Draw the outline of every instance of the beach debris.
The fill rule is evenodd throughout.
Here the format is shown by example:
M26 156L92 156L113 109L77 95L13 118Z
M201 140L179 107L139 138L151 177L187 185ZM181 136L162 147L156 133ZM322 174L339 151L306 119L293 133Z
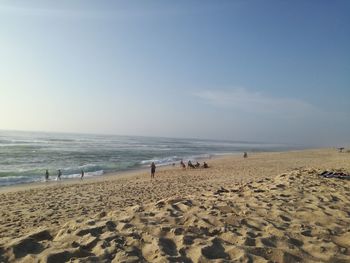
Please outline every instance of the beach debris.
M214 195L220 194L223 193L227 193L230 191L228 190L223 187L219 187L221 188L219 189L215 192L214 191Z
M342 172L328 171L326 170L319 174L319 176L326 178L332 178L343 179L350 180L350 174L349 174Z

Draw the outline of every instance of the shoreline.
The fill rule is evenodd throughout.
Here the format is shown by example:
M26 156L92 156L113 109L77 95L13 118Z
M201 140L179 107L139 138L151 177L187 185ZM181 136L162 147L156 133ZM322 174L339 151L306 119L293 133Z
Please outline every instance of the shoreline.
M142 169L153 161L158 165L170 164L184 160L199 160L222 155L239 154L245 151L260 152L281 151L297 149L301 149L300 145L279 144L260 142L237 141L193 138L173 138L130 136L109 136L99 135L83 136L59 134L20 132L6 132L1 136L0 151L4 157L0 164L0 188L14 185L27 184L35 182L43 182L46 169L50 173L50 180L55 181L59 169L63 173L62 178L66 179L80 178L81 168L85 171L86 177L98 176L111 173Z
M149 167L140 167L134 169L104 173L104 174L96 176L86 177L82 180L79 178L64 178L60 181L55 180L51 180L47 182L44 181L44 174L43 177L43 181L36 181L28 183L21 183L5 186L0 186L0 194L3 193L22 191L40 188L53 187L65 186L75 184L84 184L88 183L101 182L105 180L114 180L133 177L142 176L149 172ZM298 152L317 151L336 151L336 148L307 148L309 149L295 150L295 149L283 151L267 151L249 152L248 157L259 155L274 154L278 154ZM213 155L209 158L196 159L196 160L209 162L213 160L217 160L229 158L237 158L242 159L242 153L236 153ZM179 163L176 163L176 165L169 164L157 166L157 171L174 168L179 168ZM342 154L347 154L347 152L343 152Z
M133 176L139 174L137 173L142 173L148 170L147 168L142 168L126 171L105 173L98 176L84 177L82 181L80 178L64 178L60 181L54 180L50 180L47 182L44 181L44 175L43 177L43 181L38 181L27 183L20 183L7 186L0 186L0 193L12 192L17 191L27 190L45 187L51 187L75 184L93 183L110 179L110 177L116 177L121 178Z
M140 167L134 169L104 173L104 174L96 176L92 176L86 177L82 180L79 178L64 178L60 181L54 180L44 181L44 174L42 181L37 181L26 183L21 183L5 186L0 186L0 194L10 192L27 190L44 187L50 187L64 185L77 184L90 183L97 182L105 180L111 180L119 178L127 178L135 176L136 177L149 171L149 167ZM202 161L210 162L210 160L215 160L228 157L241 156L241 153L229 153L231 154L213 155L208 159L206 158L196 159L196 161ZM175 167L179 168L179 164L177 161L175 166L168 164L156 166L158 171ZM260 153L272 153L270 152L257 152Z

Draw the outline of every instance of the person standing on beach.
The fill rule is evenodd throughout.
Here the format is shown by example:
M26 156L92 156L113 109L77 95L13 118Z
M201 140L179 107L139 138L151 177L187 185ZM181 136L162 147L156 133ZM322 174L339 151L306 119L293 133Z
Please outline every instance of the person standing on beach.
M59 168L58 173L57 180L61 180L61 177L62 173L60 169Z
M154 162L152 162L151 167L151 179L154 178L155 170L156 170L156 166Z
M48 181L49 177L49 173L48 169L46 169L45 176L45 181Z
M81 170L81 178L80 179L82 180L84 176L84 172L85 171Z

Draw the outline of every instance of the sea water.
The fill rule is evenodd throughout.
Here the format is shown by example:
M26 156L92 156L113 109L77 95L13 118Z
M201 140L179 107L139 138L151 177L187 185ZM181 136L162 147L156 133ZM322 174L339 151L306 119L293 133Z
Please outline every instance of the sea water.
M44 181L45 169L49 170L50 180L55 180L59 168L62 172L62 179L69 178L79 178L82 169L85 173L85 177L99 176L105 173L123 171L148 167L152 161L158 166L165 165L191 160L193 161L218 155L257 151L276 151L290 149L290 145L247 142L189 139L130 136L99 135L29 132L7 131L0 131L0 186L6 186L16 184Z

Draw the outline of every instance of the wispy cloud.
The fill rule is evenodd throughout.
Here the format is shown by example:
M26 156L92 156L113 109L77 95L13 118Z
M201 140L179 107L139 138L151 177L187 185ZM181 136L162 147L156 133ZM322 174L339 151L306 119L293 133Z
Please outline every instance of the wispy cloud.
M302 100L293 98L282 98L270 96L257 92L251 92L244 88L237 88L229 90L206 90L199 92L195 92L193 95L203 100L204 102L217 107L228 108L246 112L248 113L265 114L271 114L275 116L281 116L298 117L307 115L320 113L320 110L311 104Z

